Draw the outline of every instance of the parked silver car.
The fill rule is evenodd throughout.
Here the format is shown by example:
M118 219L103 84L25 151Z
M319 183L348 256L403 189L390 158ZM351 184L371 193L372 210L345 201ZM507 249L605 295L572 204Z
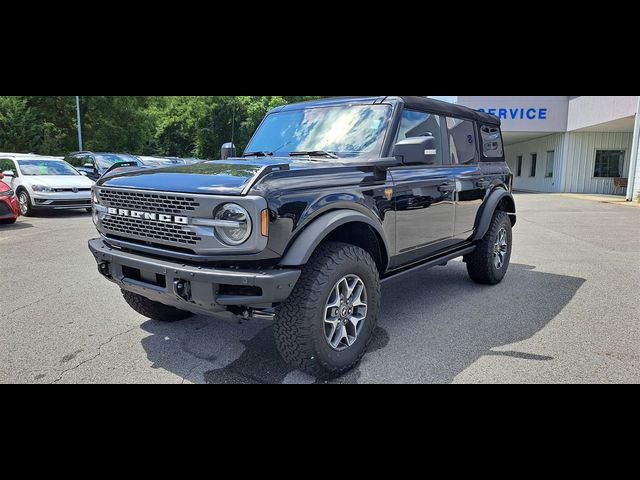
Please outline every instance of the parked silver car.
M0 170L4 175L4 180L17 194L20 204L20 208L22 216L32 216L38 210L54 210L85 209L91 213L91 188L94 182L67 163L59 158L34 155L29 155L9 154L11 155L0 155Z

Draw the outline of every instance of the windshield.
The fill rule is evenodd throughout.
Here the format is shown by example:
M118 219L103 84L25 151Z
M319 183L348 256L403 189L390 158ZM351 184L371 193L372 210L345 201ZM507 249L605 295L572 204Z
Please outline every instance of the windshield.
M136 162L138 166L142 166L142 165L138 158L132 155L120 154L96 154L95 157L98 167L102 169L108 169L114 165L114 164L126 162Z
M24 160L20 160L18 163L22 174L26 176L74 176L81 175L75 169L65 162L61 161Z
M290 111L270 114L265 120L246 149L246 153L267 152L276 156L284 156L297 152L328 152L343 158L375 158L380 157L385 136L391 115L391 107L384 105L367 106L342 106L323 108L314 108L296 111Z

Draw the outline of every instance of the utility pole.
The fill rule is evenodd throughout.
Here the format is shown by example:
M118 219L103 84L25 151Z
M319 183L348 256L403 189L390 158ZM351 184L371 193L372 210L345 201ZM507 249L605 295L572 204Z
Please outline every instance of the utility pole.
M235 143L235 130L236 120L237 104L237 100L234 100L233 116L232 125L232 134L231 143Z
M77 118L78 129L78 133L79 151L83 151L84 149L83 145L82 126L81 113L80 100L80 96L76 96Z

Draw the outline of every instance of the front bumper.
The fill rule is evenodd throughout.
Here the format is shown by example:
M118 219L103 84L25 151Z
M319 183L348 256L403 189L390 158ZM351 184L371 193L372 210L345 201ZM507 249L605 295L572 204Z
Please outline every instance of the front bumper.
M191 266L111 248L102 238L89 241L89 247L97 262L100 273L123 289L140 295L154 301L198 314L208 314L222 312L233 306L259 308L267 308L288 299L302 272L296 269L270 270L242 270Z
M32 200L32 206L34 209L45 210L43 209L52 210L83 209L92 207L90 192L80 192L76 194L70 193L57 193L51 194L35 193L35 192L31 194Z
M0 220L5 220L18 218L20 211L18 202L15 196L13 197L8 197L0 197Z

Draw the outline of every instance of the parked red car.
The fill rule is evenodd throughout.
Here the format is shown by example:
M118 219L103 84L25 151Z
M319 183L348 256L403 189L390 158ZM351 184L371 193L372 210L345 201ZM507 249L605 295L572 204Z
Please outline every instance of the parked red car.
M20 214L19 202L13 190L1 180L5 177L0 172L0 223L13 223L16 221Z

